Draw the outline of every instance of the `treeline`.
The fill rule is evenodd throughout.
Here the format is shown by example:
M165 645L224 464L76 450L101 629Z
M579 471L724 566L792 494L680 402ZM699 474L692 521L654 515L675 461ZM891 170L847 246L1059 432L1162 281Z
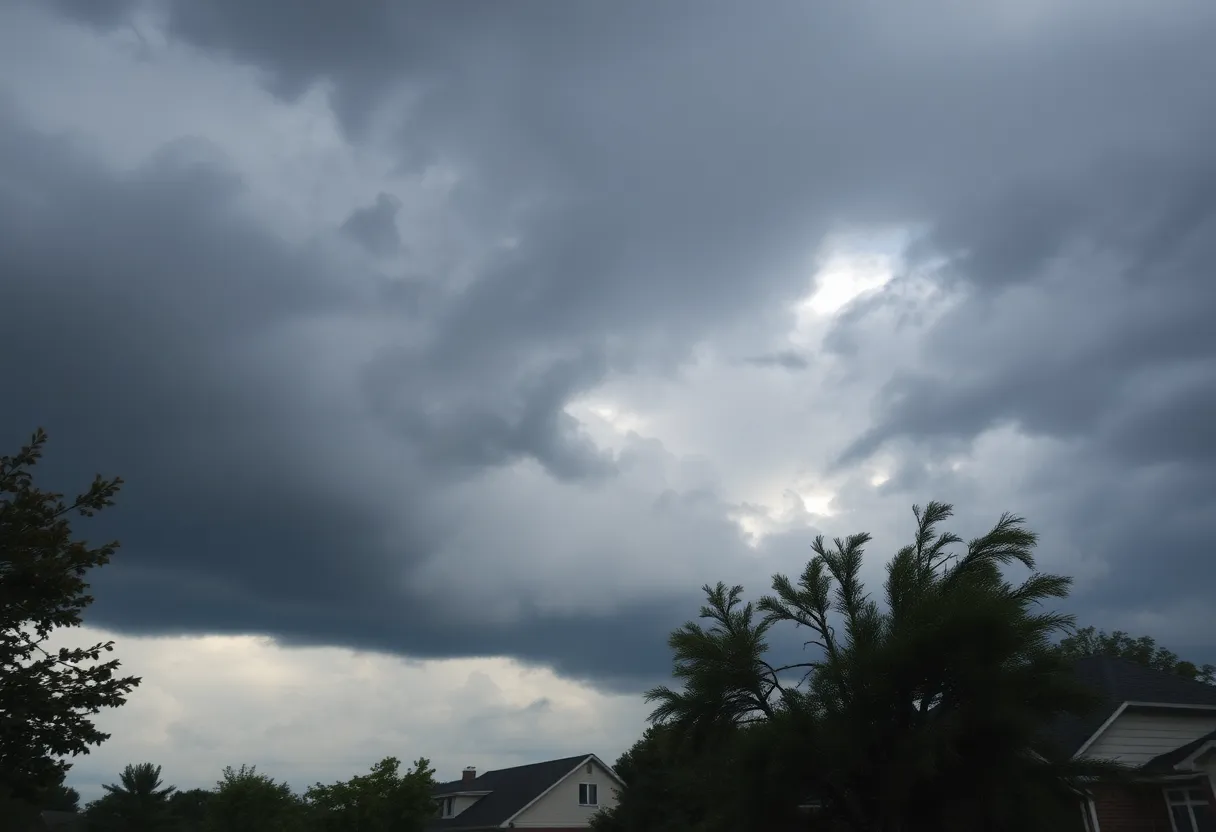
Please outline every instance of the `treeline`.
M409 832L420 829L436 812L432 791L434 773L425 758L403 771L397 758L388 757L373 766L368 773L330 784L315 784L298 795L289 785L246 765L225 768L214 788L181 790L163 782L161 768L151 763L130 764L120 773L118 782L104 787L106 793L83 809L89 832L275 832L291 830L302 832L347 832L354 829L375 832Z
M773 576L770 595L746 602L742 587L707 586L699 620L688 622L670 636L676 686L651 689L652 726L614 766L625 784L614 807L596 814L595 832L732 832L736 830L876 832L1081 832L1081 799L1094 785L1123 783L1130 771L1107 760L1076 760L1056 726L1087 717L1100 703L1071 670L1076 659L1090 655L1116 656L1200 682L1212 683L1214 667L1183 661L1150 639L1075 627L1074 618L1053 608L1068 596L1072 579L1035 570L1036 536L1019 516L1003 515L987 534L967 542L940 527L953 513L945 503L914 507L915 536L887 562L880 604L861 579L866 534L813 542L813 557L799 577ZM773 656L768 639L782 629L792 630L805 652L785 657Z

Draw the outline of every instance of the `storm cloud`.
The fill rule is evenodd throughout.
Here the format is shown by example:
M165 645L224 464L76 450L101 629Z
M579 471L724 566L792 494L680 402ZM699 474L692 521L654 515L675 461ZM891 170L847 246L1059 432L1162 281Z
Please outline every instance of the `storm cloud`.
M72 484L103 470L130 482L103 528L123 538L122 553L98 580L93 624L128 633L265 633L287 644L338 645L415 657L510 656L618 690L637 690L666 671L665 633L695 612L701 583L736 579L759 591L773 571L798 571L814 534L874 530L877 556L908 532L910 503L953 499L973 532L1006 509L1024 513L1043 534L1045 563L1079 578L1075 607L1086 622L1151 632L1202 659L1214 659L1210 542L1216 535L1216 104L1216 6L1186 2L880 2L368 3L136 1L13 5L0 15L0 306L6 320L0 436L11 447L40 424L52 434L47 474ZM880 255L889 275L816 306L828 253L842 241L853 259Z

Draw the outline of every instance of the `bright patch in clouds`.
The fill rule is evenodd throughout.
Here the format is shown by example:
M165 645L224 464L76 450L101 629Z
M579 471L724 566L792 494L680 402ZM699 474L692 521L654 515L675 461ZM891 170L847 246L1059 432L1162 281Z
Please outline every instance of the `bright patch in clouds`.
M573 400L565 406L564 411L579 421L583 428L600 447L618 449L622 446L621 440L631 434L643 434L647 427L647 420L640 414L609 400L588 398Z
M817 255L817 266L814 282L814 291L797 306L799 317L815 316L822 317L834 315L855 299L886 284L900 267L903 248L909 236L908 232L901 230L896 232L837 235L826 240Z
M778 494L769 495L756 502L747 501L736 507L732 517L743 533L747 544L753 548L759 547L768 535L812 526L815 522L831 516L835 513L832 504L836 494L820 490L801 491L795 488L785 488Z

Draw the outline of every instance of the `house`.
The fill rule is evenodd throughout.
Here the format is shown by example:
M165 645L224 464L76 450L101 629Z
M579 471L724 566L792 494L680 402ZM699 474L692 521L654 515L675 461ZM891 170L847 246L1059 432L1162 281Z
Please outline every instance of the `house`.
M45 829L49 832L81 832L87 828L87 820L84 815L80 813L49 810L44 810L40 814L34 828L40 832Z
M1088 832L1216 832L1216 687L1122 659L1096 656L1079 659L1075 669L1080 681L1102 695L1104 704L1084 719L1071 717L1056 724L1052 733L1061 750L1076 759L1088 757L1117 760L1135 769L1134 782L1123 786L1095 785L1081 803L1081 827Z
M474 768L466 768L460 780L437 784L433 793L438 806L437 816L427 823L427 830L480 830L500 828L534 828L557 832L587 829L592 816L601 808L615 806L617 790L624 785L618 776L593 753L578 756L485 772L479 775Z

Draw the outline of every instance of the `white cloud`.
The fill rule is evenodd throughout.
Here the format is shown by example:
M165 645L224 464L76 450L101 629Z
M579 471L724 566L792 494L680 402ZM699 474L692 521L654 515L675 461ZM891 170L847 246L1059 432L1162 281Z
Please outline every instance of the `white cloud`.
M439 778L454 779L467 764L484 770L587 752L596 753L610 763L640 735L648 709L639 696L605 694L542 669L499 658L416 661L333 648L288 648L255 636L134 637L84 628L59 634L62 643L73 644L114 639L123 672L144 677L126 705L98 715L97 725L114 736L88 756L77 758L68 780L88 800L99 796L101 783L114 782L126 763L150 761L163 766L166 782L185 788L213 786L224 766L249 763L301 790L314 782L349 778L388 754L409 762L423 755L431 760Z
M909 230L899 229L891 231L831 235L825 240L816 256L816 271L811 294L800 301L795 308L799 321L798 331L814 326L814 318L831 317L855 299L884 286L901 267L902 251L909 236Z

